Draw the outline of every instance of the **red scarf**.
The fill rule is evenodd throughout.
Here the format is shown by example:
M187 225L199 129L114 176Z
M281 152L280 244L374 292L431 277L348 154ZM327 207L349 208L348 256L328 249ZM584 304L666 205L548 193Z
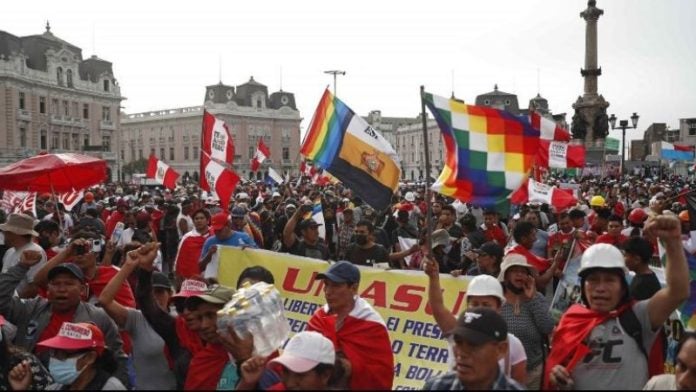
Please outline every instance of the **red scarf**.
M565 313L562 317L553 335L553 339L551 345L551 350L545 366L544 389L550 389L549 379L550 371L556 365L563 365L570 374L578 362L588 354L590 350L584 342L594 328L611 318L617 318L634 304L630 302L609 313L602 313L594 311L584 306L577 304L572 305Z
M346 317L341 327L337 332L336 327L337 315L326 313L324 306L320 308L309 321L307 330L319 332L333 342L337 351L342 351L351 363L352 371L350 382L350 390L366 389L387 390L392 390L394 371L394 358L388 333L384 324L375 321L369 311L376 312L372 309L360 311L356 308L362 306L358 302L353 312Z
M175 262L176 275L186 279L199 275L200 274L198 263L205 240L212 234L212 230L202 235L197 234L188 233L183 237L180 243Z

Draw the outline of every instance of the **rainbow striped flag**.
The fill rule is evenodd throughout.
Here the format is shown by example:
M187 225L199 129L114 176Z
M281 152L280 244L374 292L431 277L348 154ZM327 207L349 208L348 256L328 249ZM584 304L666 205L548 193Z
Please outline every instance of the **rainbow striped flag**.
M446 158L443 170L432 188L436 192L483 207L499 207L505 203L508 196L519 187L527 177L538 151L540 134L526 119L498 109L468 105L456 100L425 93L422 98L439 125L446 149Z
M387 140L327 89L322 96L300 150L301 154L312 161L314 165L324 169L343 183L368 204L377 210L384 210L390 205L392 196L397 187L401 173L399 159L393 148Z

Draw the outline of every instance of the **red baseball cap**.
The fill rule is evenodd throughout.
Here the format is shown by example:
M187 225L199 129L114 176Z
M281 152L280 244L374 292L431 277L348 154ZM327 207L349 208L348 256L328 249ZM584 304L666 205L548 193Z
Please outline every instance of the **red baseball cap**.
M174 298L178 297L187 298L192 296L204 294L208 289L208 285L204 282L192 279L187 279L182 282L181 288L179 292L172 297Z
M95 349L100 356L105 347L104 335L97 325L90 323L76 323L64 322L61 327L57 335L51 338L45 340L38 343L38 346L51 349L55 349L73 351L88 349Z
M212 227L214 231L220 230L229 224L229 216L228 214L224 212L220 212L212 217L211 222L211 227Z

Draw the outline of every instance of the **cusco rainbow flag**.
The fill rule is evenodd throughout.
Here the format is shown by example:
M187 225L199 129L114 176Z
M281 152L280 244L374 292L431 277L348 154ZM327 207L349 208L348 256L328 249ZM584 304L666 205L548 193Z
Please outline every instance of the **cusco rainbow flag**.
M508 112L492 108L467 105L460 101L425 93L422 98L434 116L440 128L446 148L446 156L444 168L432 189L442 194L483 207L494 207L501 204L526 179L538 151L540 131L533 128L525 118L516 116Z
M387 140L370 126L367 122L355 113L327 89L322 96L302 145L300 153L312 161L317 166L322 168L341 181L368 204L378 210L384 210L390 205L392 196L398 184L401 173L398 156Z

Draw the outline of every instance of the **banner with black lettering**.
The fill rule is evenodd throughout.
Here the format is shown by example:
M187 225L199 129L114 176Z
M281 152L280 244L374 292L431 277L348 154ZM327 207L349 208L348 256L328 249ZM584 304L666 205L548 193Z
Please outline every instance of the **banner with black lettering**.
M428 378L447 372L450 353L447 342L434 320L427 298L428 278L423 271L394 270L390 271L360 266L361 274L359 295L373 305L385 321L390 337L395 358L394 379L393 389L420 389ZM328 269L328 263L324 261L263 250L243 249L221 246L218 276L220 283L232 287L236 287L238 278L244 269L253 266L262 266L269 270L274 277L276 287L284 298L285 313L293 333L305 330L307 321L318 308L325 304L322 281L316 280L316 275ZM439 280L444 291L445 305L457 315L466 307L465 298L469 277L454 277L443 274Z

